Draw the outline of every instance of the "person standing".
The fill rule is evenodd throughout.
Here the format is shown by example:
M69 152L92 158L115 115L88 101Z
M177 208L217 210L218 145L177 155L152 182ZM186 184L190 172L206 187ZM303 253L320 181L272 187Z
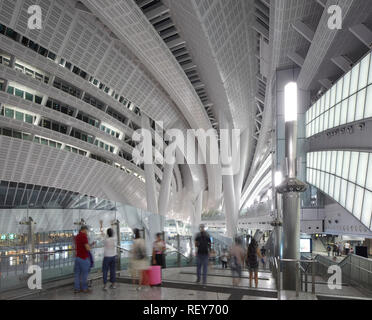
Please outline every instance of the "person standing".
M164 255L166 250L166 246L165 241L164 242L161 238L162 233L157 233L156 235L156 239L153 244L152 260L152 264L155 266L160 266L165 269L165 265L164 260L165 262Z
M248 247L247 258L247 263L249 271L249 286L252 287L252 283L253 277L254 274L255 283L255 287L258 288L258 270L259 266L258 257L262 258L261 257L261 254L257 243L255 239L252 239L251 242Z
M116 289L116 260L117 252L116 248L117 240L114 236L114 232L112 228L107 229L107 233L106 237L104 241L104 258L102 266L103 276L103 281L104 285L103 290L107 291L107 281L108 271L110 271L110 280L111 284L110 289Z
M199 230L201 231L196 235L195 240L195 246L197 249L197 282L198 284L201 280L201 272L203 268L203 285L205 285L207 280L208 264L209 257L209 253L211 249L211 240L209 235L205 230L205 226L201 224Z
M88 286L88 281L87 281L91 263L89 258L89 254L91 249L89 244L87 235L88 233L88 226L82 226L79 233L75 238L75 243L76 255L74 269L75 278L74 279L74 285L75 293L83 292L85 293L89 293Z
M222 268L225 269L227 269L228 258L228 254L226 250L224 248L221 258Z
M231 268L232 272L233 282L232 281L233 286L238 286L241 280L242 272L242 267L245 255L245 253L242 247L242 243L241 239L237 238L236 237L235 242L230 251L231 261Z
M327 249L328 257L330 257L330 254L332 249L330 244L328 244Z
M147 259L146 247L144 239L141 238L139 229L134 229L134 239L132 248L131 253L131 263L132 281L134 286L136 278L138 278L138 285L137 290L141 290L144 278L144 273L149 267L149 262Z
M345 250L345 255L348 256L350 252L350 243L348 242L346 242L344 246Z
M334 243L333 246L333 257L336 257L337 255L338 248L337 243Z
M265 261L266 253L266 249L263 245L260 252L261 252L261 261L263 265L263 269L266 269L266 259Z

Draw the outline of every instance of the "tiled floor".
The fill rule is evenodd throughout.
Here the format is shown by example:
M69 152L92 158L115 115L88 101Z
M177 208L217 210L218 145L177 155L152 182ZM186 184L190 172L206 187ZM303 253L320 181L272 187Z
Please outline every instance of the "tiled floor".
M91 294L78 293L80 294L74 294L72 289L69 287L52 290L47 293L32 297L26 299L39 300L116 300L225 300L229 299L230 294L216 293L211 292L188 290L156 287L152 288L146 287L139 291L136 290L137 286L119 283L117 285L117 289L110 289L107 291L102 290L102 284L99 282L95 282Z
M163 278L164 280L180 282L193 283L196 281L196 267L187 267L185 268L172 268L163 270ZM217 269L209 269L207 281L207 285L213 285L232 286L232 276L230 270L224 270L216 268ZM275 289L275 282L270 273L268 272L259 272L259 289ZM245 288L249 288L249 273L245 271L242 274L242 279L239 287ZM128 272L125 271L121 273L124 276L129 276Z

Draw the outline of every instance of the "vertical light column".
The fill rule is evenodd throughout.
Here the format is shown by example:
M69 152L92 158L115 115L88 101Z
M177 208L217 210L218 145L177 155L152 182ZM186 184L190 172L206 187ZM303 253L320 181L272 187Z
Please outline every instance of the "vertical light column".
M248 128L241 134L240 141L240 148L239 146L240 154L240 166L239 173L234 177L235 199L235 207L234 224L237 224L239 216L242 189L247 163L248 158L247 153L248 155L249 139L249 135L250 133Z
M296 83L292 82L285 85L285 158L287 171L285 179L278 188L278 192L283 194L283 259L287 259L300 260L300 193L306 190L307 186L296 178L297 172L297 129L298 91ZM296 262L285 262L283 265L283 286L284 290L296 290Z
M144 165L145 171L146 187L147 209L150 212L155 214L159 213L157 200L156 196L157 194L155 180L154 164L146 164ZM149 119L146 115L142 114L141 120L142 128L145 129L150 130L150 126Z
M238 210L236 205L235 188L233 170L232 163L230 166L224 168L225 173L222 177L223 192L224 200L226 223L227 236L232 238L236 235L237 231L237 216L236 211ZM230 124L227 119L225 114L222 112L220 113L221 129L230 130ZM232 146L229 141L229 150L231 155Z

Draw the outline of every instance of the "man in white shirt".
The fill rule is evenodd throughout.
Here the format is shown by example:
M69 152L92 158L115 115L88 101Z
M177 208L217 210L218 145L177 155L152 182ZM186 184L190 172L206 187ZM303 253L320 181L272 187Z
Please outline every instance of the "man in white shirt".
M116 260L117 252L116 248L117 244L117 240L114 236L114 231L110 227L107 231L107 234L104 240L104 258L102 267L104 287L103 290L107 291L107 279L109 269L110 271L110 280L111 284L110 289L116 289ZM101 224L101 230L103 237L104 235L102 228L102 222Z
M348 255L349 255L350 251L350 243L346 242L344 246L345 250L345 254Z

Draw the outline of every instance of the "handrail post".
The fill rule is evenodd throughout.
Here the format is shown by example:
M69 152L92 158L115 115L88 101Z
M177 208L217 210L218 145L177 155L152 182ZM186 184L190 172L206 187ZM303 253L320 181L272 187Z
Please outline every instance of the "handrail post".
M300 263L298 260L296 263L296 297L299 297L300 283L300 277L299 279L300 273Z
M312 272L312 294L315 295L315 265L316 261L314 259L311 266Z
M180 245L180 236L181 235L177 234L177 263L178 267L181 267L181 259L180 248L181 250Z
M278 300L281 300L281 266L280 259L278 256L277 261L277 286L278 296Z
M305 275L305 292L308 292L308 274L306 270Z

